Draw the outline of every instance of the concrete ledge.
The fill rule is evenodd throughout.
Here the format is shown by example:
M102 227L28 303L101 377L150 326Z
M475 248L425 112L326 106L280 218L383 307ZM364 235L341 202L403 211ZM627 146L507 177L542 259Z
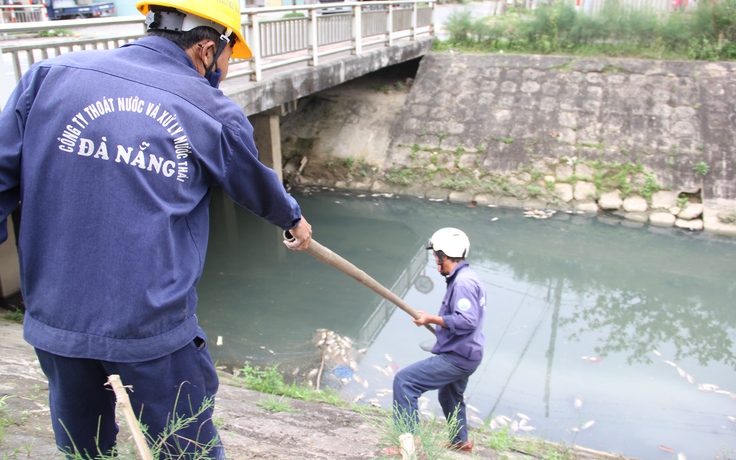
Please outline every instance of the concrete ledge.
M413 41L399 42L390 47L383 47L366 50L360 55L352 55L326 62L315 67L303 68L281 73L263 81L254 82L247 76L225 80L220 87L226 95L236 101L248 116L265 111L367 74L388 66L400 63L423 56L429 52L434 41L434 37L427 37Z

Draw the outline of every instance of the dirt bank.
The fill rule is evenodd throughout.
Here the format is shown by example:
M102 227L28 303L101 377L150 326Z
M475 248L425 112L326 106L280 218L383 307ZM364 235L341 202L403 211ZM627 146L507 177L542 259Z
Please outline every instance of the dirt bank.
M386 445L381 439L381 433L361 413L323 403L288 400L290 411L272 412L263 408L263 402L272 396L241 388L231 374L222 373L215 418L220 427L229 460L258 459L294 460L299 459L346 459L387 458L380 451ZM59 459L63 458L56 450L49 418L47 381L41 371L32 348L22 339L22 325L0 318L0 429L0 456L5 459ZM589 460L625 458L613 455L581 449L571 449L565 457L550 457L540 453L540 446L532 455L514 451L497 452L489 448L489 434L473 430L470 437L477 443L473 455L447 452L447 459L514 459L559 458ZM120 439L132 446L127 431L122 430Z

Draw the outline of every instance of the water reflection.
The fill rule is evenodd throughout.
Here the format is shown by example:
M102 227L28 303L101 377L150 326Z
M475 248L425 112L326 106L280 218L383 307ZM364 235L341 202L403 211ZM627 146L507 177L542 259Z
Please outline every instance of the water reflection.
M550 220L525 219L520 211L469 207L393 197L351 197L323 192L297 197L315 230L315 239L358 266L384 286L392 286L412 308L437 311L446 285L421 248L433 231L448 224L463 229L471 239L470 263L488 287L489 304L485 330L488 341L484 361L471 379L467 395L474 423L490 422L503 415L532 430L517 432L643 458L673 458L667 448L694 458L712 457L722 449L736 449L734 384L734 295L736 291L736 242L676 230L632 229L604 224L591 217L558 213ZM201 323L210 337L223 336L223 346L211 348L219 362L279 363L282 370L304 378L319 367L323 351L315 346L318 329L327 329L352 340L355 353L345 362L334 360L325 366L323 382L340 389L345 398L390 408L390 388L394 370L428 356L418 345L432 337L427 331L413 325L406 314L386 303L366 287L303 253L292 253L281 246L281 233L215 194L212 207L212 230L205 271L199 290ZM432 394L422 404L426 414L440 413Z

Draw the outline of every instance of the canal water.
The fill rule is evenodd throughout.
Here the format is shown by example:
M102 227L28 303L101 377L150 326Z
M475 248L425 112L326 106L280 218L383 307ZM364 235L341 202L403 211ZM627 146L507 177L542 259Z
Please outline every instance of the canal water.
M471 379L466 393L470 426L497 425L503 415L518 434L645 459L674 459L733 458L736 452L736 241L673 229L627 228L621 222L559 211L547 220L524 216L523 211L478 206L474 207L395 196L347 194L315 189L294 192L319 241L401 296L413 308L436 313L446 286L423 247L434 230L449 225L465 230L472 242L468 260L487 286L488 304L484 328L487 340L483 362ZM283 248L281 232L234 205L217 191L213 195L210 244L200 288L199 320L209 338L211 352L220 365L236 369L246 361L254 365L278 365L287 379L337 389L345 399L390 409L392 376L397 369L429 356L419 345L433 340L430 332L411 323L408 315L349 277L305 254ZM433 391L420 405L425 416L442 416ZM326 353L316 346L321 337L338 335L338 353Z

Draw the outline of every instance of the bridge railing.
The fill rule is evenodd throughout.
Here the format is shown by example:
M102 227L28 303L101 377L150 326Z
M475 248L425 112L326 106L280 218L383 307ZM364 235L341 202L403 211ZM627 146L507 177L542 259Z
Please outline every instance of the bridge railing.
M360 55L371 46L392 46L396 40L414 40L418 37L434 35L433 18L434 0L397 0L391 1L350 2L322 4L298 5L285 7L251 8L242 10L242 32L253 53L251 60L232 60L228 78L249 75L253 81L262 81L264 71L303 62L316 67L323 57L342 52ZM16 83L33 63L68 52L87 49L107 49L119 47L144 35L143 16L127 16L127 17L0 24L0 34L4 35L27 32L38 34L47 31L67 29L77 30L108 25L141 24L140 33L94 38L39 38L16 45L0 45L3 60L11 60Z

